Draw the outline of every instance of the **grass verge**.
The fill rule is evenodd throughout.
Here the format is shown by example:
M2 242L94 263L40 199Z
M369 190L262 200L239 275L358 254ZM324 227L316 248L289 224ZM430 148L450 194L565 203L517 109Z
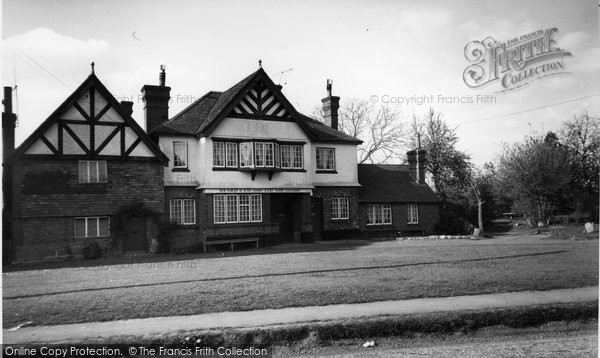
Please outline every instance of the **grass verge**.
M266 348L276 345L311 347L331 344L336 341L348 339L369 339L387 337L411 338L424 334L437 334L470 333L486 327L501 326L516 328L537 327L550 322L596 322L598 314L598 302L584 302L581 303L545 305L480 311L460 312L445 312L404 316L393 316L325 322L313 322L300 324L244 329L231 329L194 332L183 332L171 335L152 337L116 337L104 343L121 345L125 348L134 343L148 347L165 347L180 348L209 347Z

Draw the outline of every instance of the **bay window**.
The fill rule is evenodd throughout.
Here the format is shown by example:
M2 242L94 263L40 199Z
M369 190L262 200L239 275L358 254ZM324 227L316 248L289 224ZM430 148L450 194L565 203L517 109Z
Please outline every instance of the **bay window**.
M213 143L213 168L246 168L250 169L259 168L271 168L295 170L301 170L304 168L303 145L291 144L281 144L274 141L243 141L245 142L215 140ZM325 153L324 158L329 158L329 166L334 167L334 154L329 156ZM187 156L184 164L187 166Z
M253 142L242 142L239 144L240 158L240 167L242 168L246 168L253 167Z

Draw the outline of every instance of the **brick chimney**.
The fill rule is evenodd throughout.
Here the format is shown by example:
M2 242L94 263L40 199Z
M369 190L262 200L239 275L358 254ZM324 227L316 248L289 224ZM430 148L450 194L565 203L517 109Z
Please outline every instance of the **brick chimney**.
M143 96L142 99L144 102L144 113L146 128L146 132L149 133L159 125L168 120L168 112L170 96L170 87L165 86L166 78L165 66L161 64L161 71L159 77L159 85L144 85L141 91Z
M417 152L416 150L412 150L407 152L407 156L409 167L409 171L410 175L414 180L418 182L417 160Z
M122 108L127 115L131 116L133 113L133 102L129 101L121 101L120 103Z
M418 184L425 184L425 168L427 163L426 154L426 150L419 149L416 153L417 153L417 180Z
M12 111L12 87L4 87L4 98L2 102L4 106L4 110L2 114L2 127L3 149L3 160L7 158L15 149L15 130L17 117Z
M325 124L330 127L337 130L338 128L338 115L339 103L340 97L332 96L332 80L328 79L326 87L327 91L327 96L321 100L323 107L324 116Z

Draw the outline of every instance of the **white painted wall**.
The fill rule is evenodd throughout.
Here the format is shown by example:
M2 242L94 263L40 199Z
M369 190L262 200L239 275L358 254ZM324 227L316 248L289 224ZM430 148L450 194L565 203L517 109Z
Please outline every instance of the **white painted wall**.
M358 185L356 153L356 144L341 144L311 143L302 129L295 122L274 121L232 118L225 118L208 138L185 137L162 135L159 140L160 147L170 160L169 167L165 169L165 183L182 183L189 179L196 180L201 188L310 188L316 185L336 185L345 186ZM275 172L270 181L266 172L259 172L253 181L250 172L231 170L213 170L213 144L212 137L248 139L273 139L304 142L304 172ZM316 173L316 147L336 148L336 174L324 174ZM173 141L188 141L188 168L190 172L173 172Z
M196 137L185 137L179 136L161 135L159 139L159 144L160 148L169 159L168 167L165 167L164 172L164 177L165 185L199 185L201 172L200 164L199 141ZM188 166L189 172L180 172L182 171L173 172L174 159L173 150L173 141L184 141L188 143Z
M311 182L316 186L321 185L344 186L351 186L358 185L357 159L356 152L356 145L352 144L340 144L318 143L311 143L311 156L312 160L310 174L311 172ZM336 174L322 173L316 173L316 148L318 147L335 148L335 154Z

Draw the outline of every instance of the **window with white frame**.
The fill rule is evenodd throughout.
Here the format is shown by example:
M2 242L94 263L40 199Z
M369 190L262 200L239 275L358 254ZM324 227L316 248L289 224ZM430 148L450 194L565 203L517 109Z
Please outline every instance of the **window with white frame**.
M196 223L195 200L193 199L171 199L170 202L170 221L181 225L193 225Z
M215 224L232 223L262 222L262 195L258 194L229 194L225 195L213 195L213 215Z
M79 166L79 183L103 183L107 182L107 161L79 161L78 168Z
M265 164L264 158L265 152L265 143L261 142L256 142L255 145L255 163L256 167L263 167Z
M303 167L303 147L301 146L296 145L292 146L292 165L294 169L302 169Z
M418 224L419 222L418 208L418 204L408 204L408 224Z
M331 220L340 220L349 219L349 215L348 198L344 197L337 198L331 198Z
M303 169L303 147L300 145L281 145L281 169Z
M391 204L368 204L367 207L367 225L385 225L392 224L392 211Z
M226 167L234 168L238 167L238 150L237 143L227 142L226 143Z
M225 167L225 142L213 142L213 166L216 167Z
M110 217L75 217L74 220L74 238L99 237L103 237L110 236Z
M244 168L253 167L253 142L243 142L239 144L240 160L240 167Z
M268 167L274 167L274 144L272 143L264 143L265 149L265 154L264 158L265 166Z
M335 148L326 148L316 147L316 166L317 170L324 171L335 171Z
M188 164L188 151L187 142L179 141L173 141L173 162L174 168L187 168Z
M284 169L291 169L292 167L292 161L291 146L289 145L281 145L281 168Z

